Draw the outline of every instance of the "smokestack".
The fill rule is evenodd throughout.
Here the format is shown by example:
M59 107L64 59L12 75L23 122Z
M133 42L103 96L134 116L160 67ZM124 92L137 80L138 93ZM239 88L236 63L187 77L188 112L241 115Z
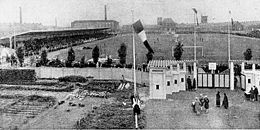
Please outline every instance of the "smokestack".
M23 8L19 7L20 11L20 24L22 24L22 9Z
M55 16L55 28L57 28L57 18Z
M107 20L107 9L105 4L105 20Z

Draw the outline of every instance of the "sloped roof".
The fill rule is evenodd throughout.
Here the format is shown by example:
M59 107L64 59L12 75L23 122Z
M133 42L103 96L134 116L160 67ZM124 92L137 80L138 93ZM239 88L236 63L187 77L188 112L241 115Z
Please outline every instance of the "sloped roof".
M179 60L181 61L173 60L153 60L149 62L148 65L149 68L165 68L169 66L170 65L176 64L179 63L190 62L194 62L194 60ZM195 62L197 62L196 60Z
M176 23L171 19L173 18L164 18L163 21L163 23Z

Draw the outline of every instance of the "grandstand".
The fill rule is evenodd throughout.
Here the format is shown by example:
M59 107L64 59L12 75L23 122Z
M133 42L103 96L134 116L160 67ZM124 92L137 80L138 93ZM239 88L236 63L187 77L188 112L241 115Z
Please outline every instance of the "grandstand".
M13 35L0 38L0 44L6 47L9 47L15 49L20 46L23 46L25 50L25 54L26 56L34 54L39 54L39 52L42 48L46 48L48 52L49 51L53 51L71 46L78 45L83 43L90 38L99 39L105 38L110 36L109 32L105 31L109 28L100 28L96 29L76 29L56 30L45 30L35 31L37 30L20 33Z

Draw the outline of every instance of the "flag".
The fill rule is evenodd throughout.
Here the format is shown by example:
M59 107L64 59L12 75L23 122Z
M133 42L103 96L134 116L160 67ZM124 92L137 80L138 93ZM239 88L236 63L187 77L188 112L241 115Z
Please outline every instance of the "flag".
M192 8L195 13L197 14L197 10L194 8Z
M151 48L147 40L147 38L142 24L140 20L139 20L133 24L134 31L136 32L142 41L145 46L148 50L150 52L154 53L153 49Z
M233 23L233 18L231 18L231 30L233 30L234 22Z
M199 25L198 19L196 14L196 21L198 27Z
M198 27L199 25L197 14L197 10L194 8L191 9L194 11L196 19L196 23Z

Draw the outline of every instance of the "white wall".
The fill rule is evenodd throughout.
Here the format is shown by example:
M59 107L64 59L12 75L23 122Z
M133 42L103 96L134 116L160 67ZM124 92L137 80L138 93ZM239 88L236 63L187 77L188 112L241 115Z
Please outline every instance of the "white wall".
M125 79L129 81L133 81L133 73L132 69L120 68L64 68L44 67L34 67L36 68L29 68L31 69L35 69L37 78L57 78L72 75L78 75L86 77L91 76L95 77L93 78L96 79L107 79L122 80L122 75L124 75ZM149 73L147 72L143 72L136 70L136 75L137 83L141 84L146 83L144 84L149 85Z
M150 81L151 79L150 86L150 99L166 99L166 79L165 81L166 77L164 71L160 72L152 72L152 70L150 70ZM156 89L156 85L159 85L159 89Z

